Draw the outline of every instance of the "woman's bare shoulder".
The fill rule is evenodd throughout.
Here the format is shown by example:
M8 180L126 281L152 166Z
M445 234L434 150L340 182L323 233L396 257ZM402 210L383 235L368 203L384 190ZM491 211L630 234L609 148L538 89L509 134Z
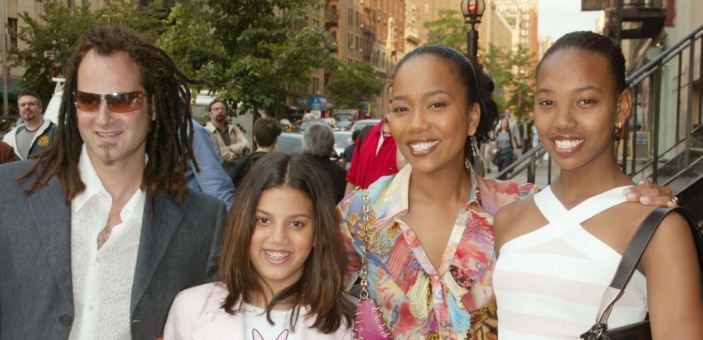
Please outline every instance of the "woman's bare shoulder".
M505 206L498 211L494 219L494 232L495 242L497 249L510 240L519 236L530 232L547 223L539 211L532 197L529 197L512 203Z

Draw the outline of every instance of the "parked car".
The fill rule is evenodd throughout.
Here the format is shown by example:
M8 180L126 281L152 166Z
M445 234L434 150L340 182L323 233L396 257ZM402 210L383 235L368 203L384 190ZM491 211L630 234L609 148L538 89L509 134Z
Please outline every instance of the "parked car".
M320 119L306 119L302 121L298 127L299 131L303 132L309 127L315 124L326 125L331 126L329 127L336 130L336 126L334 122L334 119L322 118L318 118Z
M363 119L355 122L351 129L352 133L355 131L363 129L364 127L369 125L373 126L379 123L381 119Z
M303 135L299 133L291 132L283 132L279 135L275 151L281 152L289 154L302 154L303 144Z
M341 159L345 148L349 145L353 143L351 137L352 133L349 131L337 130L339 131L334 131L335 144L334 147L337 156Z
M353 121L346 119L342 120L337 121L336 125L338 129L347 130L349 130L353 124Z

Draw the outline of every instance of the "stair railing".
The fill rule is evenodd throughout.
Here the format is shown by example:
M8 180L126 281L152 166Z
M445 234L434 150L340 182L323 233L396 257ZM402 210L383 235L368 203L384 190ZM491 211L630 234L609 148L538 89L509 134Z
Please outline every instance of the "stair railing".
M672 46L668 48L643 66L639 68L627 78L627 83L633 94L634 107L631 118L624 128L623 148L619 152L625 172L632 178L650 177L655 183L659 175L658 168L661 163L670 159L676 154L683 151L684 167L688 167L692 160L690 156L694 119L694 91L698 92L697 125L701 125L703 113L701 102L703 95L703 86L694 87L694 82L703 80L703 60L700 47L703 43L703 24ZM675 122L674 141L661 139L666 136L668 131L660 131L664 119ZM672 96L671 91L676 99L674 104L661 101ZM696 67L699 71L696 77Z

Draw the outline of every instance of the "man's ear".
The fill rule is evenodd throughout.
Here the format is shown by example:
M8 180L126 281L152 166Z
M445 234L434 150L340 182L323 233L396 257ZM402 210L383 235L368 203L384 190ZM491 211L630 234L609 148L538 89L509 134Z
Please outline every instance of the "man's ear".
M471 104L469 108L467 113L468 119L469 125L468 123L468 127L467 136L473 136L476 132L480 122L481 110L481 105L477 102L472 104Z

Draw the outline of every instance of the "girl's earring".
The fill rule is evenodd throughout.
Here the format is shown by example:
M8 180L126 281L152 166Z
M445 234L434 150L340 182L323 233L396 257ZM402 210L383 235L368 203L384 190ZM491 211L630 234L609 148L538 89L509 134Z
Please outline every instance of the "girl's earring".
M615 124L614 133L614 139L616 140L620 140L622 137L623 127L623 123L619 122Z
M470 135L470 141L472 156L473 164L470 164L469 160L465 158L465 166L468 171L472 165L474 170L479 177L483 177L485 173L485 164L480 154L476 137L475 135Z

